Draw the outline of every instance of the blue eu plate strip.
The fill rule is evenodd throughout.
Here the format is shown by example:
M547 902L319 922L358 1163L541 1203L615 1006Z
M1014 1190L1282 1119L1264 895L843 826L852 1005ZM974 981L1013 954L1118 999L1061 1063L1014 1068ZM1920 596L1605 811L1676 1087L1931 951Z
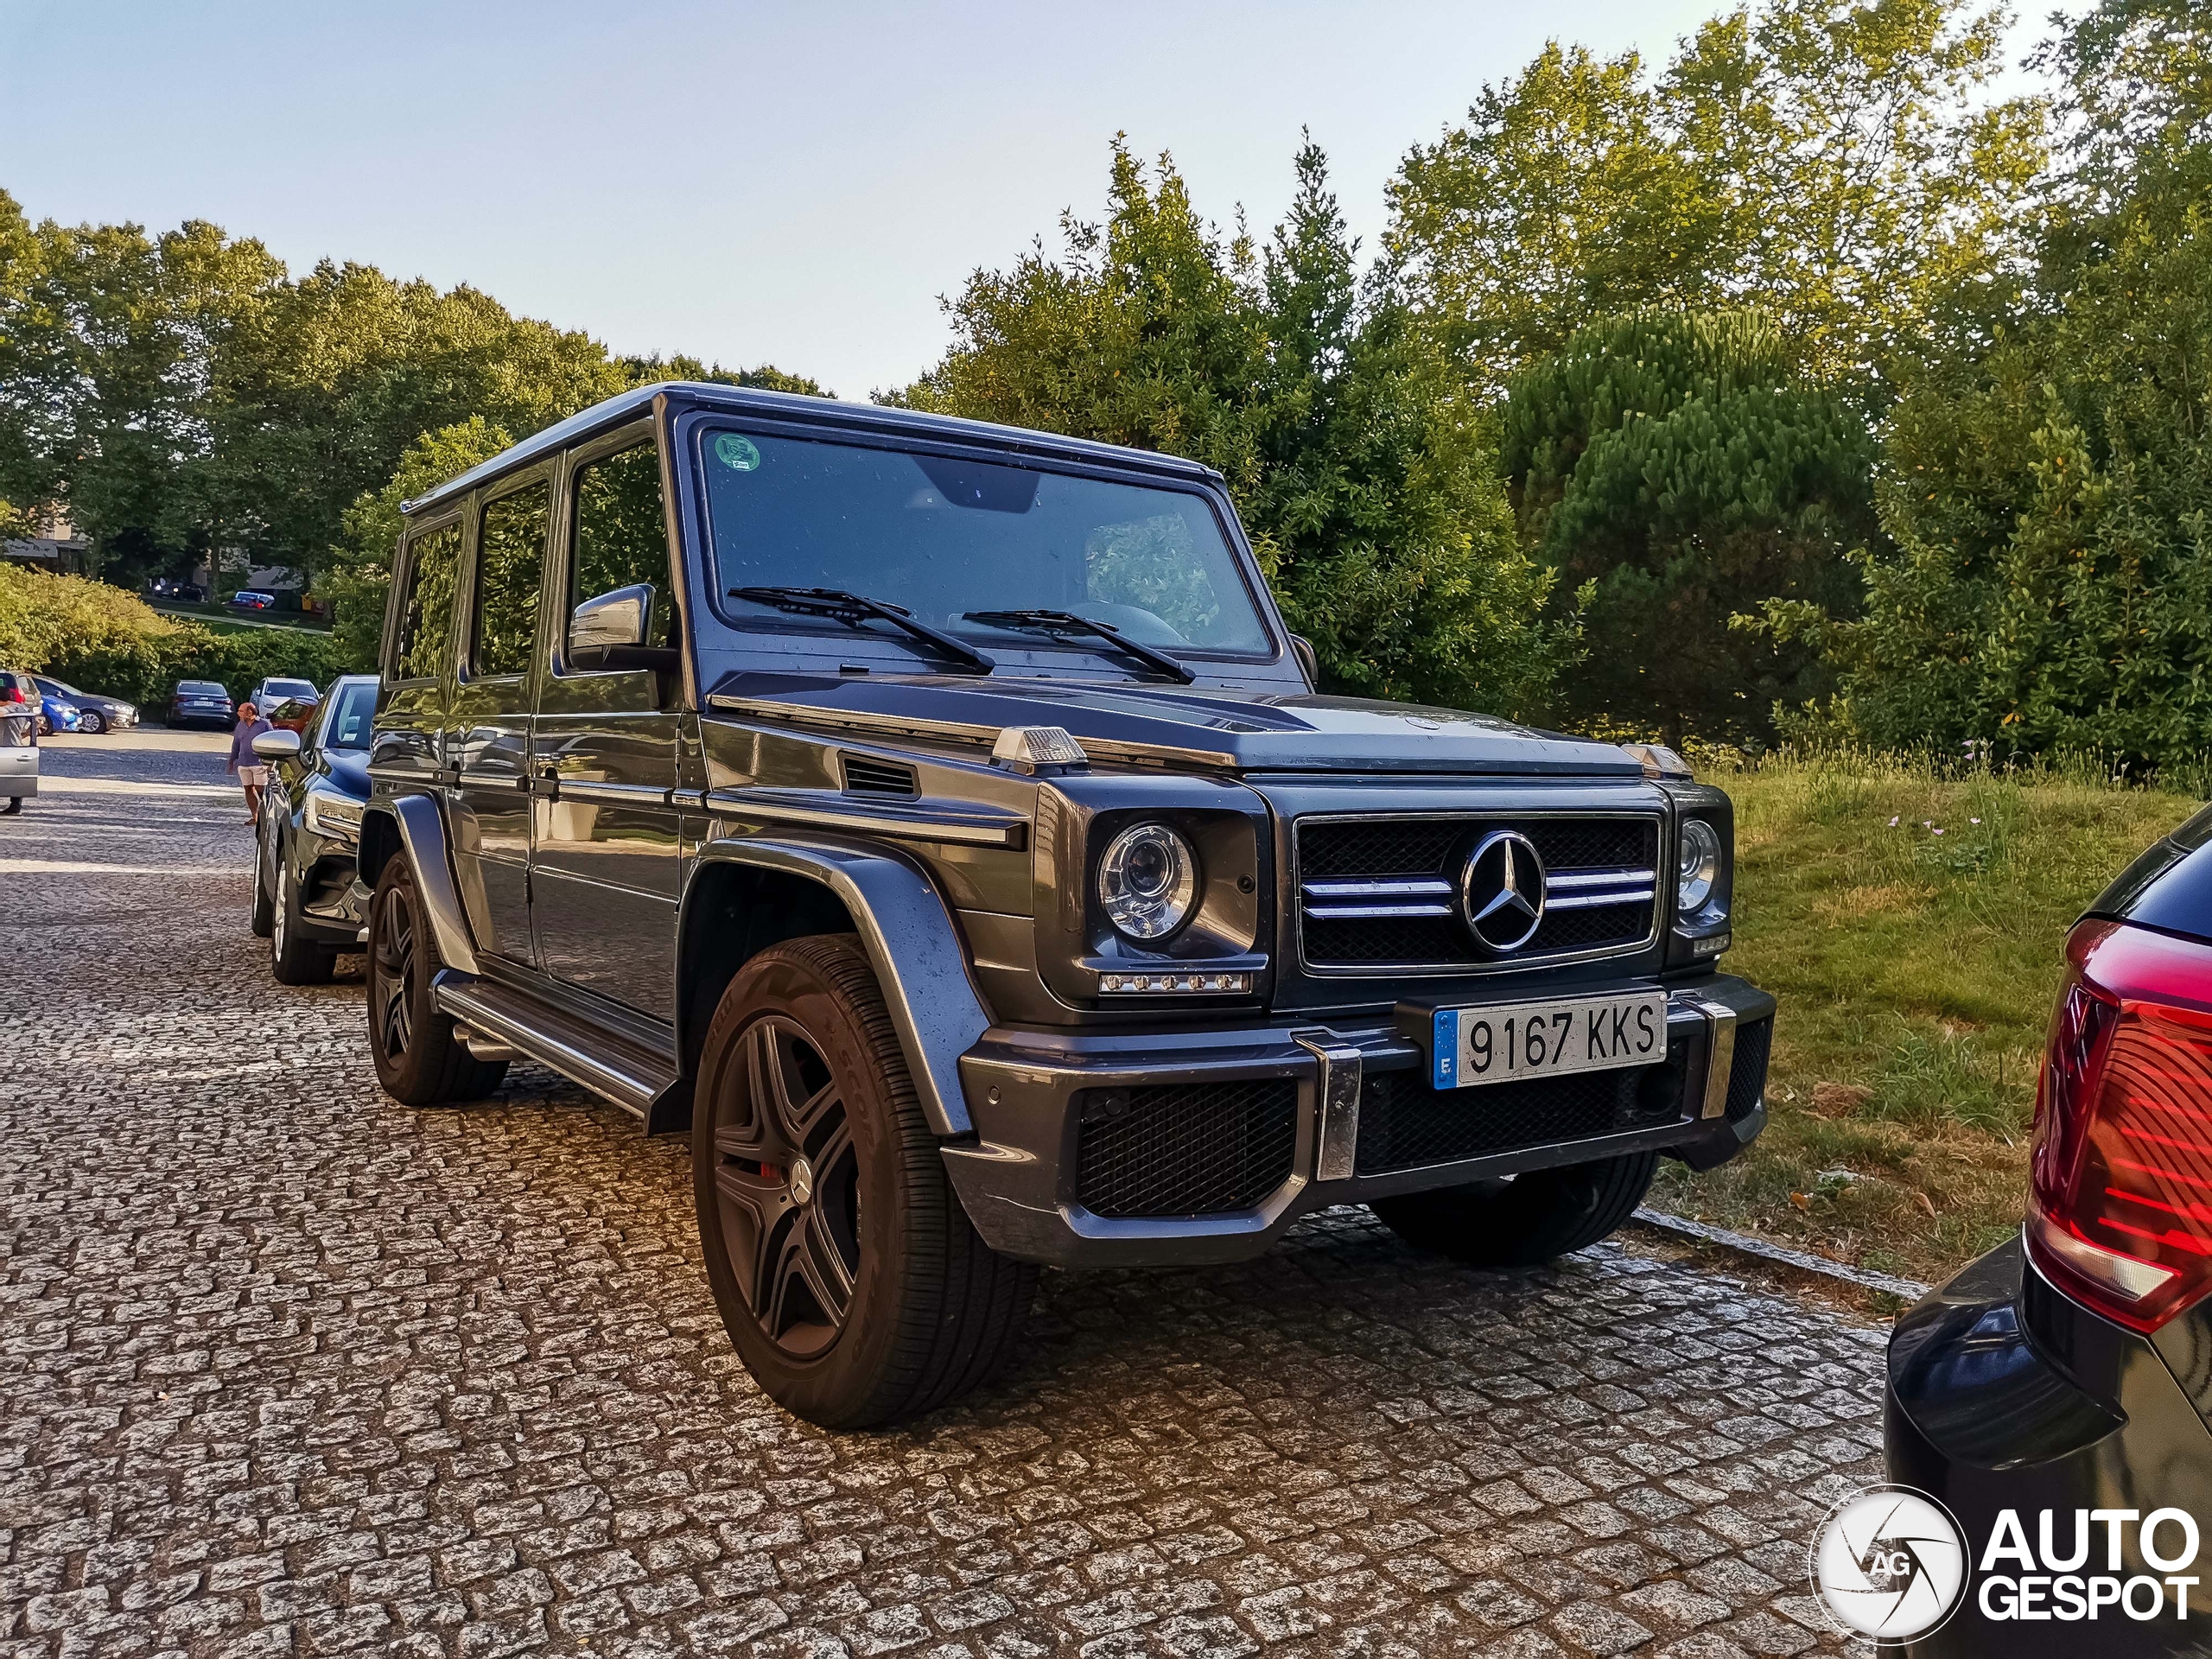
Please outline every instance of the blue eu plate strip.
M1457 1087L1457 1071L1459 1046L1459 1011L1455 1009L1439 1009L1434 1012L1432 1046L1433 1086L1439 1090Z

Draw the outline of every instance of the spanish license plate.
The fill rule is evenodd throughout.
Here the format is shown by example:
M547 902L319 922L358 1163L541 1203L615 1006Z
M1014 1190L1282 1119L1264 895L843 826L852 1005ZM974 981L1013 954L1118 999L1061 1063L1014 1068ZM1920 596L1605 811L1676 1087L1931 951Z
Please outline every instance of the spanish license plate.
M1663 1062L1667 1055L1667 995L1661 990L1628 994L1434 1010L1431 1048L1433 1086L1441 1090Z

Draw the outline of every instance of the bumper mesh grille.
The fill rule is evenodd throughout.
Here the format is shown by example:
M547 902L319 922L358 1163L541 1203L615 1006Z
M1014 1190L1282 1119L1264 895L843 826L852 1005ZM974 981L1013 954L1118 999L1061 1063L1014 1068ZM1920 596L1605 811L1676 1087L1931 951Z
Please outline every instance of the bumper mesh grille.
M1659 842L1658 821L1648 818L1327 820L1298 824L1299 880L1396 877L1457 880L1465 860L1482 835L1493 829L1513 828L1529 836L1553 876L1574 871L1656 868ZM1306 963L1317 967L1377 970L1411 965L1474 966L1489 962L1458 916L1325 919L1307 916L1301 899L1301 933ZM1584 908L1548 908L1536 934L1511 960L1521 964L1568 952L1637 947L1649 937L1653 924L1653 900Z
M1725 1115L1732 1123L1743 1122L1758 1106L1763 1097L1770 1053L1772 1020L1770 1016L1737 1027Z
M1128 1217L1200 1215L1253 1209L1290 1177L1295 1148L1297 1084L1290 1078L1084 1091L1079 1097L1079 1199L1085 1207L1100 1217Z
M1684 1120L1683 1086L1688 1045L1677 1043L1664 1064L1444 1090L1433 1090L1424 1075L1414 1071L1379 1073L1367 1079L1363 1093L1356 1173L1375 1174L1607 1135L1662 1127Z

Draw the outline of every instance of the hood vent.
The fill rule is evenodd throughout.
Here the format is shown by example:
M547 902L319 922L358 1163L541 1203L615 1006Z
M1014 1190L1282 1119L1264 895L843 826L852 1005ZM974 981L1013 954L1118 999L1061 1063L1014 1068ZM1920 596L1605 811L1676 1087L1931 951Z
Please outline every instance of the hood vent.
M912 767L900 763L848 753L840 753L845 793L913 799L918 796L917 776Z

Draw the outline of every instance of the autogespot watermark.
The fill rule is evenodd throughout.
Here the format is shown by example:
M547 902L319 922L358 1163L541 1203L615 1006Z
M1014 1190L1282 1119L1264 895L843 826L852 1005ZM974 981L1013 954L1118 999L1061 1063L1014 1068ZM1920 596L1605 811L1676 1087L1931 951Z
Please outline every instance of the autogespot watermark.
M1808 1563L1814 1587L1841 1630L1883 1640L1906 1640L1937 1630L1969 1599L1969 1579L1979 1577L1971 1599L1983 1618L1993 1622L2095 1621L2102 1615L2140 1622L2188 1618L2201 1536L2196 1519L2180 1509L2037 1510L2031 1529L2015 1509L1999 1510L1977 1556L1955 1518L1937 1499L1910 1487L1883 1484L1847 1497L1831 1510L1815 1535Z
M1847 1632L1879 1638L1903 1639L1927 1634L1948 1620L1964 1599L1968 1562L1961 1529L1943 1505L1913 1489L1887 1484L1858 1492L1834 1507L1815 1535L1808 1560L1812 1582L1830 1613Z

